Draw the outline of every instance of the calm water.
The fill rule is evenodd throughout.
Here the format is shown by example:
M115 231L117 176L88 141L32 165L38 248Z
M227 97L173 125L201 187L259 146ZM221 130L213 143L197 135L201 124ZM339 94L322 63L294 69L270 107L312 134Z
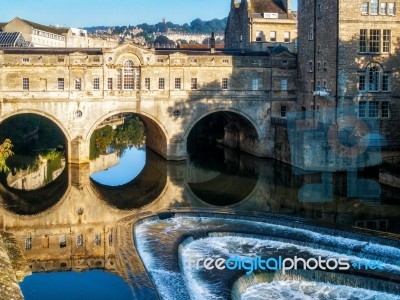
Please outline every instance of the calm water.
M359 170L357 175L340 172L329 174L300 172L285 164L268 159L259 159L245 153L213 144L199 144L193 148L186 162L167 162L145 146L144 133L136 119L128 115L111 120L117 123L126 117L126 125L99 128L91 142L91 161L89 165L75 166L67 164L62 147L45 150L40 156L16 157L15 166L21 166L7 177L2 176L0 184L0 222L6 230L14 233L34 274L25 278L21 286L26 299L134 299L154 299L146 273L134 249L132 223L135 219L127 221L127 226L119 220L142 213L152 214L172 208L193 208L270 213L319 221L326 225L367 228L390 233L400 233L400 190L381 185L381 193L372 197L365 192L362 197L352 195L352 191L357 191L357 184L366 179L377 182L378 168ZM322 294L321 289L329 293L336 287L311 282L299 284L295 281L277 281L275 286L259 286L260 291L275 289L313 289L318 297ZM172 282L182 280L182 275L175 265L153 265L158 272L156 278L167 279L170 275ZM226 241L226 245L237 251L256 251L253 241L243 240ZM216 251L217 241L211 239L202 241L196 251ZM347 289L336 292L360 296L364 291L361 287L356 290ZM165 241L172 237L174 228L183 228L183 224L176 224L165 232ZM127 137L119 126L138 132L134 138ZM149 249L149 254L155 249L162 258L164 254L159 246ZM162 231L156 225L154 239ZM72 272L77 265L83 272ZM177 290L171 289L165 292L174 294ZM143 238L149 238L152 234L147 232ZM112 273L94 269L109 269ZM237 250L234 245L242 245ZM185 299L184 295L176 299Z

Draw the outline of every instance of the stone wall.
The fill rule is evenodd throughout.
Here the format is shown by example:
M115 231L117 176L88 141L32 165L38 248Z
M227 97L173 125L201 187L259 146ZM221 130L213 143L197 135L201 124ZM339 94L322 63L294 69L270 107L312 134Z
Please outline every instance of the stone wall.
M13 299L15 300L24 299L18 283L20 281L26 276L31 274L31 272L27 265L23 255L14 238L10 233L0 232L0 299Z

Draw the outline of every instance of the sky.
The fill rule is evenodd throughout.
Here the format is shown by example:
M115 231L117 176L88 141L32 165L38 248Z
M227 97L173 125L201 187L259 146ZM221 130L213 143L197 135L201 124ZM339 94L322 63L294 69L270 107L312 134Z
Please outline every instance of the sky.
M231 0L1 0L0 22L8 22L18 15L18 17L46 25L57 25L69 27L83 27L98 26L102 25L107 26L136 25L142 23L154 24L160 22L164 18L168 21L179 24L188 23L197 18L204 20L210 20L216 18L220 19L228 16L230 7ZM297 6L297 0L293 0L293 5Z

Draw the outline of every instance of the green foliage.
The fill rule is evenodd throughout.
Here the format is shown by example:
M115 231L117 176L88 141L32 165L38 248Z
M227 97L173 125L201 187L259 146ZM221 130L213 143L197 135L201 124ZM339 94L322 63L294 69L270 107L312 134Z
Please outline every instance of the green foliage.
M167 45L167 44L171 45L175 45L175 42L162 35L159 36L158 35L154 41L155 44L163 45Z
M144 142L145 138L145 129L144 125L141 120L137 116L132 118L126 118L124 124L119 126L115 129L110 126L106 126L94 131L90 141L90 160L92 160L107 152L107 148L111 147L119 155L126 149L131 146L140 146Z
M3 143L0 146L0 172L6 172L10 170L6 164L7 159L13 155L14 154L12 150L13 146L10 139L5 139Z

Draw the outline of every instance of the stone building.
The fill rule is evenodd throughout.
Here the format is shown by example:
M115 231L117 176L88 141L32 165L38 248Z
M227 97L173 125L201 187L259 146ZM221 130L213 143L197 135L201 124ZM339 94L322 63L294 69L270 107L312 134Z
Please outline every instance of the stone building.
M291 5L291 0L232 0L231 4L231 8L228 19L225 37L225 46L228 48L238 48L256 51L265 50L269 47L279 44L283 44L293 52L296 50L297 30L297 25L296 14L292 12Z
M237 147L244 151L263 157L273 157L274 133L270 131L271 117L285 117L286 113L295 109L296 97L296 56L281 45L270 51L252 52L218 49L145 49L128 43L112 49L76 48L10 48L0 51L0 102L2 106L2 116L18 114L18 110L39 112L51 119L63 129L68 141L69 162L79 162L87 160L90 131L113 112L117 114L128 111L140 115L147 129L146 145L167 159L177 160L185 159L187 137L194 124L207 115L219 111L228 111L232 112L236 129Z
M389 144L395 146L400 140L400 133L398 129L400 117L400 106L398 102L400 87L398 79L400 61L398 41L400 34L400 17L396 7L400 6L400 1L390 0L362 0L350 1L307 0L299 2L299 49L298 53L299 83L299 109L308 110L317 110L327 107L354 106L360 119L377 119L380 126L381 138L389 139Z
M28 43L29 42L33 47L57 47L62 48L66 47L79 48L111 48L117 46L119 42L99 39L89 37L86 30L74 28L62 28L51 26L47 26L16 17L8 23L2 23L0 27L2 32L20 32Z

